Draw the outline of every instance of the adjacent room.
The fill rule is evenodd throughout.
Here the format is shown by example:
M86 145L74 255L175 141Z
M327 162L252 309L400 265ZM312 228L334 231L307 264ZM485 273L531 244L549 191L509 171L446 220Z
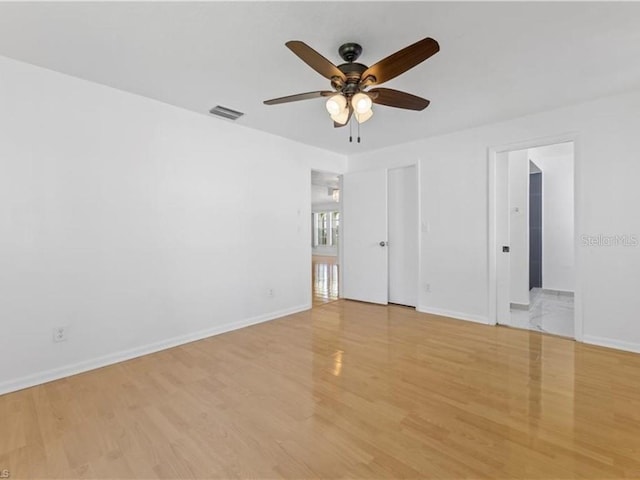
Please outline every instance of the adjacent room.
M312 286L313 306L320 305L339 299L339 256L340 222L340 179L338 174L330 172L322 172L313 170L311 173L312 217L311 239L312 243Z
M640 189L640 2L287 2L283 1L0 2L0 405L0 479L151 479L394 478L501 479L640 478Z

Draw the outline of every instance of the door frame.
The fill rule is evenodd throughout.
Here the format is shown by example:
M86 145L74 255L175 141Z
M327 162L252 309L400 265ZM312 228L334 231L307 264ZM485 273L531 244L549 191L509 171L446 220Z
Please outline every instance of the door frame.
M341 196L343 187L342 180L344 172L339 173L336 171L319 168L310 167L308 171L308 180L307 184L310 186L309 199L310 212L313 216L313 209L312 176L314 171L324 173L335 175L338 177L338 187ZM338 298L342 298L342 270L341 266L342 262L342 235L339 233L337 247L338 253L336 257L338 264ZM343 205L342 199L336 204L339 208L331 211L338 211L340 214L340 221L341 227L343 222L342 203ZM313 245L310 241L308 265L312 265L313 259ZM313 222L308 222L309 228L309 238L313 239ZM313 293L313 280L311 276L309 278L309 291ZM309 308L313 308L313 298L311 298Z
M488 316L489 324L497 325L497 262L498 246L496 231L497 202L496 193L496 174L497 154L506 152L533 148L568 142L573 142L574 146L574 249L575 274L574 311L574 337L576 341L582 342L584 337L583 330L583 313L582 252L579 233L582 225L582 184L581 179L582 171L580 159L581 155L579 135L576 131L562 134L489 147L487 151L488 177L488 300Z

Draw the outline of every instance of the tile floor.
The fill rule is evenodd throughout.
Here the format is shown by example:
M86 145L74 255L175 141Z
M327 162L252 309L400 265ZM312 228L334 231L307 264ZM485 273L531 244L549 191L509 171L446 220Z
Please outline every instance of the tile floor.
M511 321L510 326L549 333L574 338L574 300L573 296L563 295L543 291L539 288L535 288L530 291L530 305L529 310L511 309Z

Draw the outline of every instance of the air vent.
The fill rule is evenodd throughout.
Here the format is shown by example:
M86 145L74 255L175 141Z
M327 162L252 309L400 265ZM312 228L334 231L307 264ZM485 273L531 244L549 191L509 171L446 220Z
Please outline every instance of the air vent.
M210 114L214 115L235 121L240 117L245 114L219 105L209 110Z

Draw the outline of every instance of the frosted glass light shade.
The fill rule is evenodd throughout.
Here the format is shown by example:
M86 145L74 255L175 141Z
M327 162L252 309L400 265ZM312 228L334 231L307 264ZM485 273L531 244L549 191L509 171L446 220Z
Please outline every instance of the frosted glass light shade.
M344 108L341 112L335 115L331 115L332 120L337 123L343 125L346 123L349 117L349 110L348 108Z
M326 108L330 115L337 115L341 113L346 107L346 98L339 94L338 94L329 98L326 103Z
M371 98L367 95L363 93L358 93L352 97L351 103L354 109L355 113L362 114L366 113L366 112L371 110L372 102Z
M369 110L363 113L359 113L355 112L354 115L357 121L361 124L365 122L370 119L373 115L373 110L369 109Z

